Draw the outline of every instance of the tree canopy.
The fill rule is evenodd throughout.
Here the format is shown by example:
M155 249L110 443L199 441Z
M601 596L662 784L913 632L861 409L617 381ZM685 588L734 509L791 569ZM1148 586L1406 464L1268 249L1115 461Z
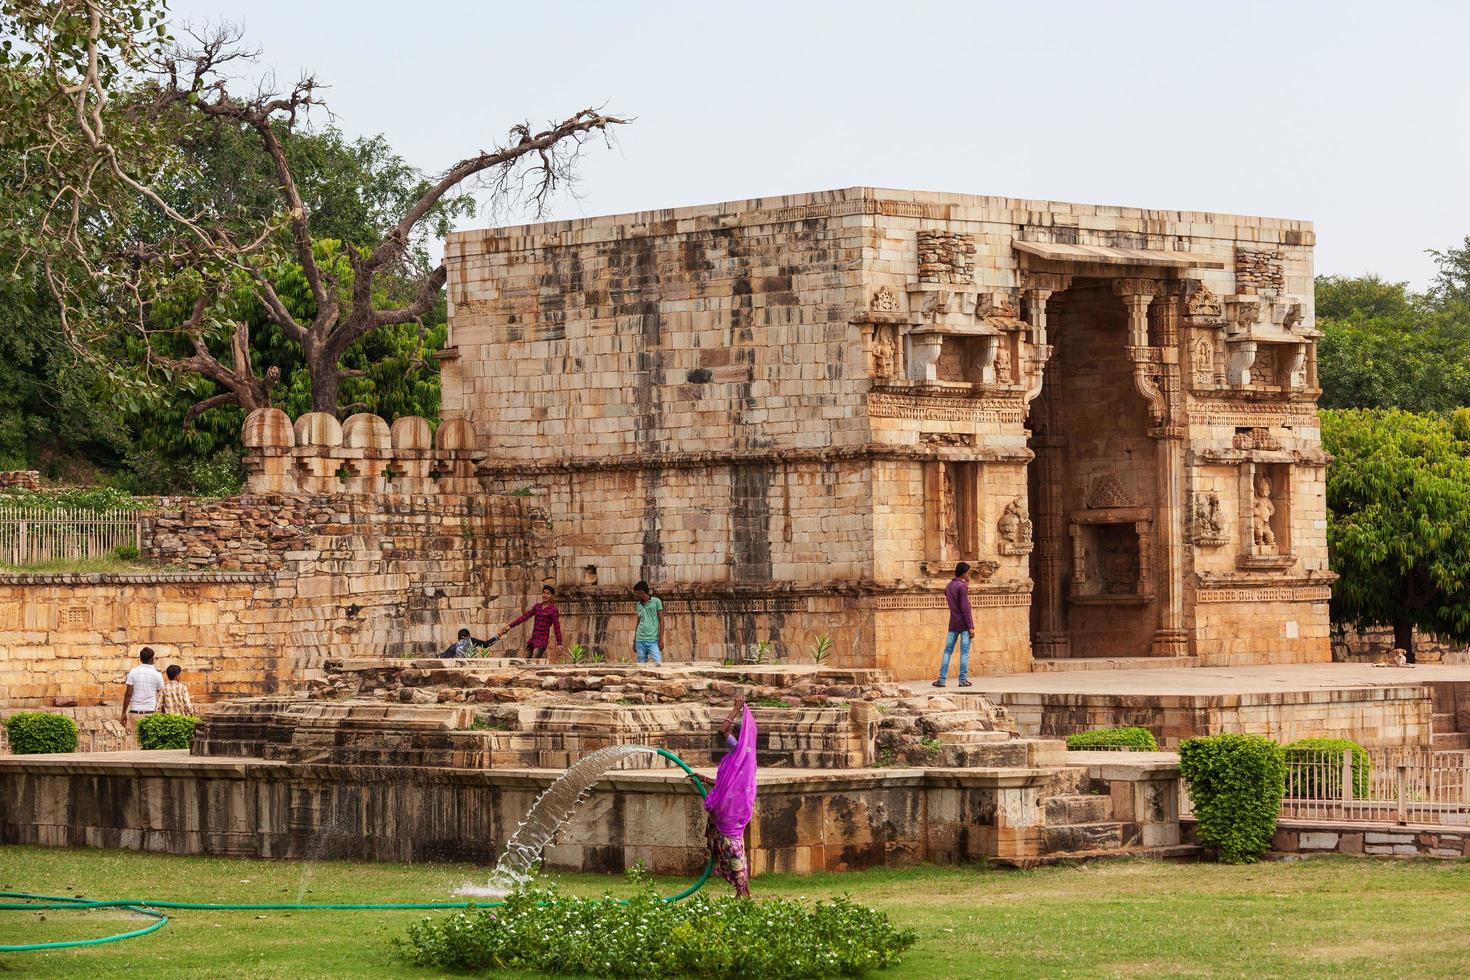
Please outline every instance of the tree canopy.
M1396 645L1413 655L1413 628L1460 641L1470 641L1470 410L1462 409L1448 415L1417 414L1395 409L1325 410L1322 414L1323 447L1335 457L1327 473L1328 539L1332 568L1340 577L1333 590L1332 610L1335 621L1394 627Z

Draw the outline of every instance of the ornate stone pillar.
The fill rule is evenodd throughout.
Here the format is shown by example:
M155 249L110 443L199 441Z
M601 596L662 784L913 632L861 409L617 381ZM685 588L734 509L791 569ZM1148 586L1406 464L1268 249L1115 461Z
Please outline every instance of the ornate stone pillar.
M1065 625L1063 584L1065 568L1064 554L1066 529L1062 511L1062 485L1059 461L1063 450L1063 439L1052 415L1056 405L1049 398L1036 406L1032 426L1031 444L1035 454L1038 500L1034 504L1036 580L1031 600L1037 604L1037 630L1033 646L1033 656L1039 658L1060 658L1070 656L1070 637ZM1029 405L1041 394L1044 380L1044 371L1053 351L1047 339L1046 303L1055 286L1065 288L1061 282L1050 282L1054 277L1047 277L1048 281L1031 285L1026 290L1029 330L1025 401Z
M1114 282L1114 292L1122 298L1129 311L1128 358L1133 362L1135 387L1148 402L1152 427L1149 434L1158 440L1156 455L1156 521L1158 539L1154 574L1159 605L1159 621L1152 643L1153 656L1186 656L1189 640L1184 628L1184 536L1188 516L1186 507L1183 440L1184 428L1181 418L1178 330L1182 292L1168 289L1163 303L1153 304L1161 284L1148 280L1119 279ZM1159 346L1149 345L1149 313L1152 306Z

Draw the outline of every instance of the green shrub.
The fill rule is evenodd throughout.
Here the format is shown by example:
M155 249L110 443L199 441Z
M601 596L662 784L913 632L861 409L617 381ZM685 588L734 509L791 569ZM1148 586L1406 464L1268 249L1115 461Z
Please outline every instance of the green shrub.
M122 561L136 561L140 556L140 550L134 545L122 545L112 549L112 557Z
M21 712L12 715L5 720L5 728L11 751L16 754L68 753L76 751L78 744L78 728L71 718L58 714L42 712Z
M1284 753L1280 745L1259 735L1225 734L1185 740L1180 747L1180 767L1194 805L1199 843L1216 850L1224 863L1252 863L1270 849L1285 787Z
M145 750L187 749L192 740L198 719L191 716L157 713L142 716L138 724L138 740L141 748Z
M1157 741L1151 731L1143 727L1130 726L1123 727L1099 729L1077 733L1067 737L1066 742L1069 749L1083 750L1098 748L1108 749L1120 747L1135 751L1158 751Z
M1285 760L1287 764L1286 796L1314 799L1340 799L1342 794L1342 760L1344 751L1352 751L1352 785L1354 798L1361 799L1368 797L1371 763L1367 750L1352 740L1329 738L1308 738L1296 741L1285 747Z
M521 890L508 897L503 906L458 912L438 919L428 917L409 927L407 939L396 942L400 953L417 964L455 971L520 971L562 975L662 977L672 976L789 978L861 974L895 964L917 938L914 931L895 929L884 914L842 898L811 904L789 899L755 901L701 894L680 903L666 903L646 884L625 905L612 898L564 898L553 891Z

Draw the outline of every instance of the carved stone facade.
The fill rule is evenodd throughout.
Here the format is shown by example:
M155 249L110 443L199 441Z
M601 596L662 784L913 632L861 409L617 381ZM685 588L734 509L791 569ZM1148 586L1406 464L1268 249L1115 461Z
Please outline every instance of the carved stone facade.
M797 658L817 635L832 635L844 665L887 667L906 679L930 674L944 629L943 585L960 559L987 573L971 583L978 630L971 656L978 671L1026 670L1034 657L1193 657L1202 665L1328 660L1324 466L1316 422L1311 229L1305 222L857 188L819 194L463 233L448 240L450 339L443 357L444 417L470 425L482 452L474 471L486 491L535 487L553 522L563 613L578 640L617 652L631 644L628 587L646 577L674 615L666 653L673 659L735 656L762 641ZM1258 479L1269 483L1269 515L1256 503ZM1255 543L1263 519L1275 544Z

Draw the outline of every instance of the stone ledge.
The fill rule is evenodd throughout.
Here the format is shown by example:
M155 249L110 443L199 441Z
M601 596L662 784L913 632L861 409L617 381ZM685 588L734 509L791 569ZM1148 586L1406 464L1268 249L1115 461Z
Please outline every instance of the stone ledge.
M74 573L60 572L31 573L13 572L0 573L0 585L32 586L37 585L122 585L268 583L274 581L276 574L269 572L237 571L206 571L163 570L159 571Z

